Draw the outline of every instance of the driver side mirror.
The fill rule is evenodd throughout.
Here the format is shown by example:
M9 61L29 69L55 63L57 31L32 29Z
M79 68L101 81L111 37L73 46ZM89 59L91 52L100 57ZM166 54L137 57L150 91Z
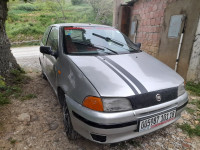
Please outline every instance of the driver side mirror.
M51 47L47 46L40 46L40 51L41 53L51 55L52 53Z
M40 51L41 53L51 55L57 58L57 53L56 53L52 51L50 46L40 46Z

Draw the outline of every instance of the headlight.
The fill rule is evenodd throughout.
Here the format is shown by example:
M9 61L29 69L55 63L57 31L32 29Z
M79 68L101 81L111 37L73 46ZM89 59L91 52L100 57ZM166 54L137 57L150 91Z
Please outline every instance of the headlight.
M102 98L104 110L106 112L115 112L124 111L131 110L132 108L132 106L129 100L124 98L104 98L103 100Z
M179 84L178 91L178 96L180 96L184 94L185 92L185 87L183 82L180 86Z

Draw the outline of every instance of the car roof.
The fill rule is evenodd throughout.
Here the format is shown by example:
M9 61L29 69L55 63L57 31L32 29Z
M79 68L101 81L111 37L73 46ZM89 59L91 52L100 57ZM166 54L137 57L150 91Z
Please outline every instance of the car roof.
M95 24L85 23L61 23L59 24L54 24L50 26L54 26L61 27L67 26L71 26L75 27L73 26L78 27L84 26L93 27L104 27L115 28L110 26L104 25Z

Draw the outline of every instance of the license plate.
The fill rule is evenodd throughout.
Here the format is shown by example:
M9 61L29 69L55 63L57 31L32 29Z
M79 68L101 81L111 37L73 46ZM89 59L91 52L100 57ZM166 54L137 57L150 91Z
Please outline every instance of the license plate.
M175 119L176 114L176 110L174 110L164 113L161 114L153 117L148 118L144 120L141 120L139 126L139 132L140 132L151 129L152 128L159 126L168 122L174 119Z

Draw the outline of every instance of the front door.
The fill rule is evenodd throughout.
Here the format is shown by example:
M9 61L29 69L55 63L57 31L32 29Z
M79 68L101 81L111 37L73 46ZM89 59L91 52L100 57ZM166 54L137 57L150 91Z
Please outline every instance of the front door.
M54 89L55 91L56 85L56 66L57 58L51 55L46 55L46 74L48 78L49 81ZM58 35L59 31L58 27L53 27L49 35L47 42L47 46L50 46L52 51L54 52L58 52Z

